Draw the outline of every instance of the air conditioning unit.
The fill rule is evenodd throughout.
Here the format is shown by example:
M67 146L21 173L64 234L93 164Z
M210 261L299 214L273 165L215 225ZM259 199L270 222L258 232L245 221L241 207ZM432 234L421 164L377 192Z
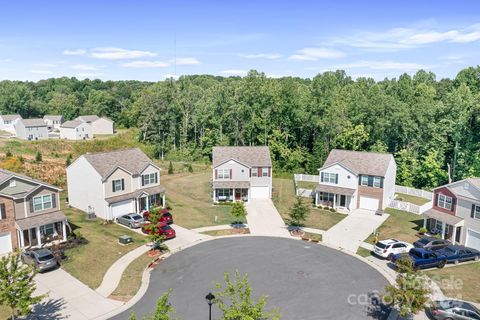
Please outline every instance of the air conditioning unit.
M131 236L125 235L121 235L123 236L120 236L118 240L120 244L125 245L127 245L133 242L133 240Z

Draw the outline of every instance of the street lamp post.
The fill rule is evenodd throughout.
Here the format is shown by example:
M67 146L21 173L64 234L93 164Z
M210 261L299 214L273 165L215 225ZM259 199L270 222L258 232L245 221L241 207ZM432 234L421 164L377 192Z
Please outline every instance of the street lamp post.
M209 306L209 320L213 319L212 318L212 307L213 301L215 298L215 296L210 292L209 292L206 297L205 297Z

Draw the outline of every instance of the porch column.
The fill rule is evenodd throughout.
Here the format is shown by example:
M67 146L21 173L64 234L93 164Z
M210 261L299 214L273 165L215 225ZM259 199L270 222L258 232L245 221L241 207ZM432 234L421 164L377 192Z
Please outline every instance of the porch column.
M21 231L18 231L20 246L20 248L23 248L25 246L24 241L24 237L23 230L19 230Z
M215 202L216 193L216 189L212 188L212 202Z
M441 233L442 231L441 238L444 239L445 239L445 233L446 223L444 222L442 222L442 229Z
M426 228L427 226L427 219L429 218L425 217L424 218L423 228Z
M233 198L233 202L237 201L236 200L235 195L235 188L233 188L232 191Z
M334 194L333 207L334 210L336 207L336 201L337 197L336 199L336 194Z
M166 206L166 196L164 192L162 195L162 200L163 208L167 207Z
M66 223L64 220L62 223L63 240L63 241L67 241Z
M319 192L315 192L315 206L318 206L318 202Z
M452 238L451 240L453 245L457 244L456 243L455 239L456 241L457 226L453 225L455 226L452 226L453 229Z
M37 233L38 246L41 246L42 243L41 238L40 228L39 227L35 227L36 235Z

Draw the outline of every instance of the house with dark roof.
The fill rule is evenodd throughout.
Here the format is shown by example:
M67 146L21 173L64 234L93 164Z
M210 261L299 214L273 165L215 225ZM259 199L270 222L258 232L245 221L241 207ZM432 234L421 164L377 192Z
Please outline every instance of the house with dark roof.
M60 139L75 140L85 140L92 139L93 137L92 127L89 123L78 120L71 120L63 123L59 128L60 132Z
M17 120L22 119L22 117L18 114L13 114L9 115L0 115L0 130L6 131L11 133L15 133L15 128L14 126Z
M385 153L367 152L343 150L335 149L331 151L324 164L319 170L319 183L315 190L315 201L316 205L329 206L339 210L351 211L358 208L375 211L382 210L386 208L390 200L394 199L396 174L396 164L392 155Z
M64 117L61 115L45 115L43 118L45 122L47 125L48 130L59 130L61 125L64 121Z
M447 239L451 241L455 244L462 244L480 250L480 178L469 178L438 187L433 190L434 194L434 198L432 208L423 213L424 219L424 225L428 230L441 235L442 239Z
M81 154L67 169L68 200L70 205L86 212L93 213L104 220L114 220L119 216L134 212L141 213L154 206L165 207L165 190L160 184L160 168L138 148L107 152Z
M272 163L270 155L269 147L265 146L253 147L255 146L242 146L240 147L213 147L212 160L213 164L212 173L212 198L213 202L233 201L248 201L252 199L267 199L272 197Z
M32 119L20 119L16 121L14 125L17 138L27 140L37 140L48 139L48 130L47 125L43 119L39 118Z

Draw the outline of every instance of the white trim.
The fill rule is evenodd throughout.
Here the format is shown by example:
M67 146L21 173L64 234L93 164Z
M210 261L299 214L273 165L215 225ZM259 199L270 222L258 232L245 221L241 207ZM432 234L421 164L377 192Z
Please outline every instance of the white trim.
M233 158L229 158L231 159L228 159L213 167L214 169L230 161L233 161L248 168L259 167L263 167L259 165L253 166L249 166Z

